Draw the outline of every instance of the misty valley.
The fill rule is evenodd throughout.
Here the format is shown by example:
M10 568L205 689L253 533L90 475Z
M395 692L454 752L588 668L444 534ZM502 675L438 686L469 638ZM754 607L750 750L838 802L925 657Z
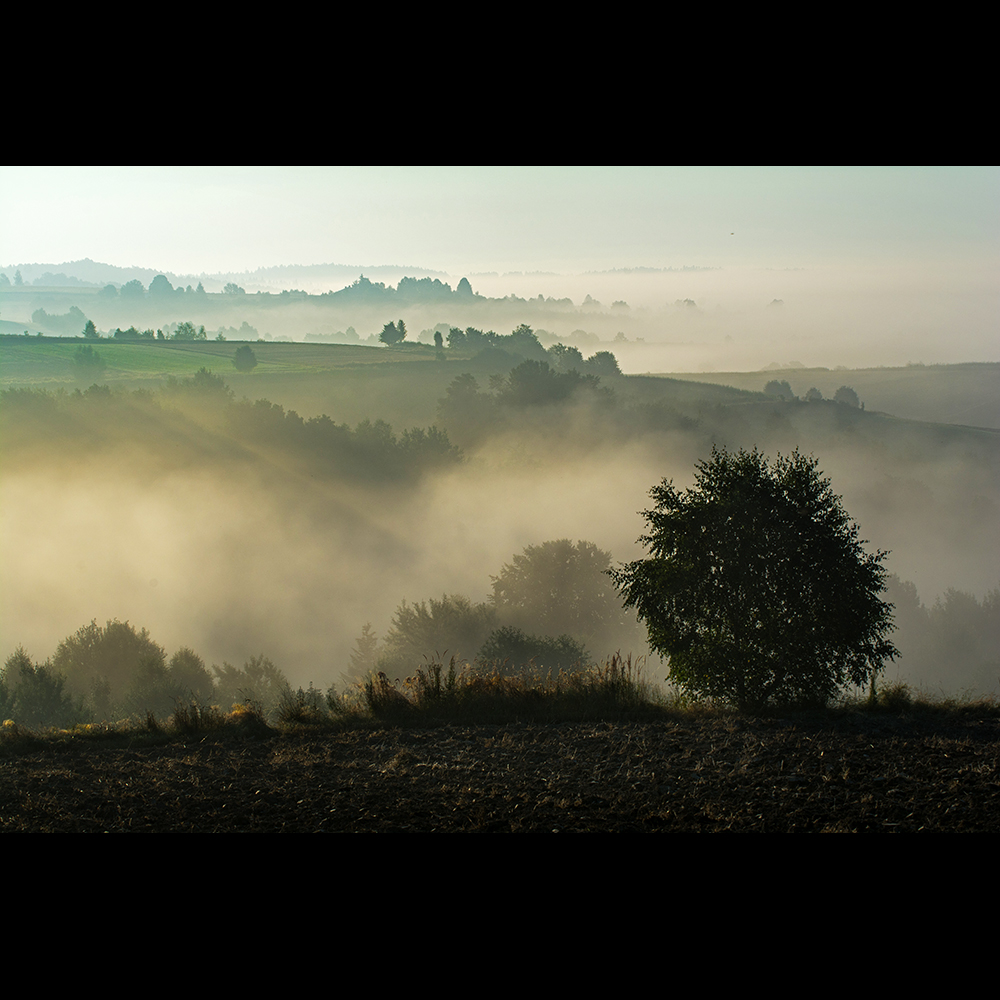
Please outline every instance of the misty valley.
M996 832L1000 815L1000 290L997 167L433 166L3 166L0 176L0 832Z
M3 337L0 350L5 372L29 372L0 396L3 526L3 715L31 726L64 726L151 713L165 718L180 703L229 705L251 696L272 710L289 691L327 705L375 675L401 680L434 663L502 665L504 671L568 672L621 655L645 664L646 679L664 686L668 666L648 649L646 629L623 605L607 571L635 558L649 489L665 478L684 488L713 447L814 455L871 549L889 551L887 600L895 606L895 658L882 680L941 695L972 697L996 694L1000 668L998 430L936 421L906 420L866 404L862 379L849 372L809 373L810 386L760 372L755 389L668 377L622 375L611 342L590 354L558 341L546 347L525 323L504 336L454 328L431 344L403 346L391 321L380 346L213 341L181 325L181 337L70 338ZM968 366L928 366L920 390L947 398Z

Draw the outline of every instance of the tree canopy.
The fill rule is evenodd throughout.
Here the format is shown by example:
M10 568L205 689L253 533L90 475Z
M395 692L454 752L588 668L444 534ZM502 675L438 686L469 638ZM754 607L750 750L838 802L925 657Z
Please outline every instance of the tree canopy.
M743 707L827 702L842 687L868 684L898 652L885 636L892 630L892 607L878 596L886 589L885 552L866 553L855 525L817 468L817 460L797 453L770 464L756 449L732 454L714 447L710 461L698 463L694 487L681 493L667 479L650 491L656 505L643 513L650 531L639 539L650 555L610 573L625 601L647 625L650 646L669 659L670 678L690 693L732 701Z
M609 635L618 635L628 628L628 618L607 575L611 562L610 553L587 541L561 539L528 546L502 567L498 575L491 577L493 593L491 599L501 621L529 632L550 636L571 635L591 644Z
M152 640L146 629L137 630L127 622L109 621L103 629L95 620L60 642L51 664L54 670L66 677L68 687L71 693L92 696L94 685L108 686L111 696L116 697L129 686L138 668L144 664L154 664L163 668L165 661L165 650Z
M403 320L401 319L396 323L390 322L386 324L379 336L379 341L388 346L393 346L403 341L406 336L406 328Z
M247 343L237 348L235 355L233 359L233 363L237 370L241 372L248 372L253 370L258 364L255 354L252 349Z

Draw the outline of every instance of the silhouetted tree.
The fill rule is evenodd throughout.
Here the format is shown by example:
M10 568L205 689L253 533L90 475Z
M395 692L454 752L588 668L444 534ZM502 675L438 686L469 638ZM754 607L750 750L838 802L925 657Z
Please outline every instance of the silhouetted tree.
M390 322L385 325L379 337L380 341L388 346L393 346L403 340L405 336L405 326L402 330L398 329L403 326L401 319L398 327L395 323Z
M132 684L141 664L149 660L164 664L165 654L163 648L153 641L145 628L138 632L129 622L109 621L103 629L93 621L60 643L52 660L53 668L65 676L70 690L88 697L95 682L104 681L110 686L111 696L116 699Z
M195 700L204 704L210 703L214 697L215 691L212 677L205 665L204 660L190 648L183 647L171 657L168 671L170 683L181 692L182 698Z
M859 397L853 388L846 386L842 386L836 390L833 401L853 407L860 407L860 402Z
M532 667L539 675L549 676L563 670L583 669L590 666L590 658L585 645L567 634L556 637L532 635L514 626L503 626L490 633L479 652L478 659L484 666L505 673L519 672Z
M503 623L545 636L570 635L590 643L594 641L606 642L631 630L629 619L607 573L611 565L611 555L590 542L560 539L529 546L503 566L498 575L491 577L493 591L491 601Z
M171 339L182 341L196 341L207 340L207 334L203 325L197 328L189 321L179 323L175 330Z
M756 451L733 454L713 448L711 461L698 463L694 487L681 494L667 479L650 491L656 506L644 513L650 532L640 538L650 555L610 573L625 601L647 625L650 647L669 659L670 678L693 694L729 700L751 709L771 704L824 703L846 684L861 686L871 681L898 652L885 636L892 630L892 606L879 599L886 587L885 552L865 553L857 531L828 482L817 472L817 461L797 453L772 465Z
M241 372L248 372L253 370L258 364L256 357L251 347L246 343L237 348L233 361L233 365Z
M74 699L65 689L66 679L48 664L35 665L21 645L7 660L0 676L0 705L4 718L13 718L15 722L28 727L67 727L83 721L87 716L81 697Z
M78 347L74 357L74 362L78 372L85 378L91 378L98 374L106 368L106 363L90 344Z
M213 665L212 670L215 675L216 693L220 706L225 709L236 703L256 702L267 713L274 713L283 694L290 686L284 673L262 654L245 662L243 668L237 668L227 662L221 667Z
M355 642L355 647L350 656L350 665L349 676L356 678L364 678L376 669L377 663L378 638L372 627L371 623L366 623L362 629L362 633Z
M584 366L583 356L578 348L558 343L548 348L547 353L552 368L560 372L565 372L571 370L582 371Z
M601 377L611 377L621 375L621 370L615 355L609 351L599 351L585 361L585 371Z
M794 399L794 395L788 382L783 380L770 380L765 386L764 392L768 395L778 397L784 399Z
M385 636L383 653L379 660L379 669L404 675L423 664L425 658L448 653L472 659L496 624L496 611L485 603L475 604L464 596L455 594L412 604L403 601L396 610L390 627Z

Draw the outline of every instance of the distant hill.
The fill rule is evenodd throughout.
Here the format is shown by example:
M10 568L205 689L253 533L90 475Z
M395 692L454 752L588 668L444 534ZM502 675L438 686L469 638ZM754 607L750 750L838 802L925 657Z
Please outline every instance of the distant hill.
M905 367L840 370L800 368L746 372L668 374L671 379L728 386L760 393L771 380L786 380L796 396L804 399L810 388L817 388L824 398L831 399L839 387L846 385L854 389L867 409L884 412L907 419L1000 429L1000 361L943 365L910 365Z

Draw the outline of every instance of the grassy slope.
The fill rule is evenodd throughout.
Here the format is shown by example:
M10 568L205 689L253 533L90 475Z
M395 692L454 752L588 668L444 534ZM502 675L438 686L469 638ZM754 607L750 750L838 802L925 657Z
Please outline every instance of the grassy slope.
M240 374L232 365L236 342L129 344L103 340L94 345L108 366L99 381L128 388L155 388L169 376L186 377L204 366L225 377L238 396L271 399L307 417L325 413L345 422L382 418L400 426L434 422L436 401L456 375L472 370L485 388L487 374L478 372L469 355L447 353L447 362L437 362L434 348L423 345L396 351L364 346L297 343L254 343L258 366L252 373ZM675 405L749 401L741 392L760 394L769 379L787 380L800 397L813 385L829 399L842 384L854 387L868 409L907 419L1000 429L1000 362L851 370L787 369L777 371L633 376L628 379L628 394L651 400L662 397L662 379L671 380L670 398ZM92 380L80 381L73 359L81 341L69 339L0 337L0 387L75 388ZM683 383L697 383L685 391Z
M670 379L729 386L761 393L767 382L773 379L788 381L793 392L803 398L810 387L816 387L827 398L831 398L840 386L847 385L853 387L869 410L883 411L902 418L1000 429L1000 363L969 363L965 364L846 370L810 369L789 369L753 372L670 374Z
M435 361L436 349L424 346L397 351L365 346L291 343L253 343L258 365L251 373L239 373L231 364L238 342L172 342L148 344L120 343L104 340L93 344L107 367L96 381L123 388L158 388L170 376L187 378L203 367L223 376L238 397L267 398L308 417L326 413L338 421L353 424L364 419L386 419L396 427L434 424L436 403L452 379L470 368L467 355L442 363ZM71 390L95 382L94 376L80 378L73 358L82 341L50 338L0 338L0 388L27 387Z

